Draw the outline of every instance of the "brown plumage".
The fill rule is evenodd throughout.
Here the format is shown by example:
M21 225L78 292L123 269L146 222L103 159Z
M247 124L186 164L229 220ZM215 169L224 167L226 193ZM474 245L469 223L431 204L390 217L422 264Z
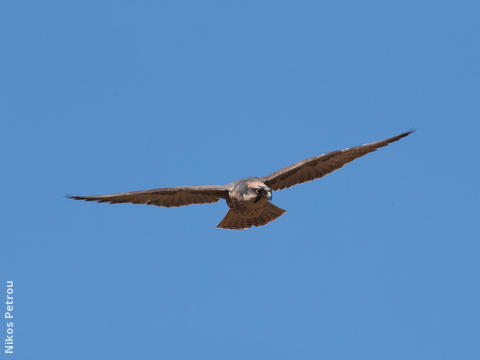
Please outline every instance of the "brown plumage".
M168 207L175 207L193 204L211 203L216 202L221 198L228 199L228 190L223 186L203 185L201 186L185 186L155 189L114 194L94 196L68 196L69 198L88 201L104 202L112 204L119 203L127 203L153 205Z
M272 197L272 191L285 189L294 185L320 178L340 168L359 157L367 154L409 135L414 130L410 130L397 136L376 142L336 151L309 158L279 170L265 177L251 177L238 180L223 186L219 185L187 186L164 188L115 194L94 196L67 196L73 199L98 202L143 204L170 207L217 202L220 198L225 199L230 209L217 227L229 229L244 229L253 226L261 226L281 216L286 211L273 205L270 201Z
M335 151L313 157L296 163L281 169L271 174L264 178L265 184L274 190L279 190L290 187L294 185L320 178L336 170L341 168L346 164L358 158L376 150L411 134L415 130L411 130L397 136L383 140L350 148Z
M274 220L279 217L287 211L274 205L270 202L266 202L264 206L262 207L262 211L258 213L258 215L253 217L243 216L231 208L223 219L217 226L218 228L233 229L243 229L248 228L252 226L259 226L264 225Z

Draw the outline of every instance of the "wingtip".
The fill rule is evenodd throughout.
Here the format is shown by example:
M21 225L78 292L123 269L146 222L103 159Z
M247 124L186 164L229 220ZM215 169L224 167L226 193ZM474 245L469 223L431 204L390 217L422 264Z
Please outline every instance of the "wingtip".
M84 198L85 197L73 195L68 194L63 196L66 198L76 200L88 200Z
M411 134L417 130L418 129L412 128L411 128L405 132L402 133L392 138L391 139L391 140L396 141L405 137Z

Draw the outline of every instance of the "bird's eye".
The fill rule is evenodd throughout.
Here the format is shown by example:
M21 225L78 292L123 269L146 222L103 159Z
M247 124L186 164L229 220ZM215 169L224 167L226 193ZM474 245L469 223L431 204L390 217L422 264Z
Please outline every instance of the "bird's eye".
M256 193L260 193L261 189L259 188L257 188L256 191Z

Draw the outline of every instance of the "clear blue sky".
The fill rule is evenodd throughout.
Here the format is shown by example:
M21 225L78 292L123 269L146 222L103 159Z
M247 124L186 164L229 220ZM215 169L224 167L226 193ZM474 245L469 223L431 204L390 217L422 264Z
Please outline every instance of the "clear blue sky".
M15 359L384 359L479 359L480 318L479 153L480 86L479 5L473 1L294 1L45 1L5 1L0 7L0 105L2 169L0 295L3 315L6 280L15 280ZM267 226L239 232L215 229L227 210L225 202L171 209L136 205L109 205L78 202L63 198L65 194L100 194L178 185L223 184L242 177L265 174L307 157L392 136L413 127L419 131L320 180L274 194L274 203L289 212ZM0 322L2 344L6 329L3 318Z

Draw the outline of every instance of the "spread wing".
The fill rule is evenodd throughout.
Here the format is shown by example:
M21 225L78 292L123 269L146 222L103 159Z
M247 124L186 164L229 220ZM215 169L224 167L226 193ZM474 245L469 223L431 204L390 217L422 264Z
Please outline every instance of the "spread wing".
M411 130L394 137L379 141L367 144L335 151L310 158L286 167L275 172L264 178L264 183L273 190L279 190L290 187L294 185L320 178L336 170L341 168L346 164L356 159L409 135L415 130Z
M228 191L226 187L213 185L204 185L202 186L186 186L154 189L150 190L129 192L123 193L105 195L91 196L67 196L67 197L78 200L113 203L128 203L154 205L168 207L173 207L193 204L210 203L216 202L221 198L228 199Z

